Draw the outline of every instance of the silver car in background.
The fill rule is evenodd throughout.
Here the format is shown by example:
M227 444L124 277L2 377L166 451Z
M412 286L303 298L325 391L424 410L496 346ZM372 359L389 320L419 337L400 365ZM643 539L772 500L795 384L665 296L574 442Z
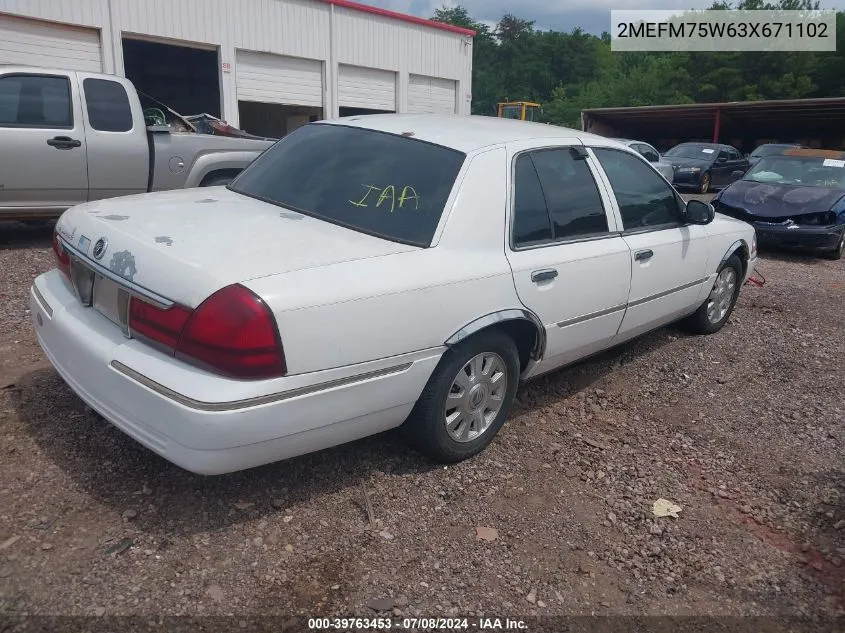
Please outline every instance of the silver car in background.
M615 141L622 143L640 154L669 182L673 183L673 168L671 164L662 160L660 153L654 147L647 143L635 140L615 138Z

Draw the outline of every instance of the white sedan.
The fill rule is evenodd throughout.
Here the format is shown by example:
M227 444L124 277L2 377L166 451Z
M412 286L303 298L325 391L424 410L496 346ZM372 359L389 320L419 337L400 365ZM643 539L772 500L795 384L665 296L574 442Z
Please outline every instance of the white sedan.
M311 123L276 143L227 187L166 192L93 202L68 209L58 221L54 238L57 268L36 278L30 293L36 334L48 358L69 386L102 416L148 448L187 470L208 475L232 472L343 443L402 425L422 451L436 460L458 461L484 450L505 422L519 383L678 320L700 333L714 333L724 325L757 258L754 228L743 222L714 214L711 205L696 201L687 204L643 159L613 140L563 128L486 117L379 115Z

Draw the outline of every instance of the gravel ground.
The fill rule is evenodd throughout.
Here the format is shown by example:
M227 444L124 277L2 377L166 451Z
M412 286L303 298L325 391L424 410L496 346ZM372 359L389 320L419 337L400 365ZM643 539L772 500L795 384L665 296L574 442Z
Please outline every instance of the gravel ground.
M425 461L391 433L305 457L228 476L205 478L184 472L152 454L90 412L46 364L32 332L25 300L32 277L51 267L50 229L0 223L0 562L0 614L124 614L445 615L620 614L829 615L842 614L845 549L842 446L845 441L842 351L845 347L845 263L792 255L765 253L759 267L768 282L763 288L746 285L728 327L711 337L692 337L669 327L522 388L512 417L487 452L448 469ZM650 508L659 497L682 506L678 518L655 518Z

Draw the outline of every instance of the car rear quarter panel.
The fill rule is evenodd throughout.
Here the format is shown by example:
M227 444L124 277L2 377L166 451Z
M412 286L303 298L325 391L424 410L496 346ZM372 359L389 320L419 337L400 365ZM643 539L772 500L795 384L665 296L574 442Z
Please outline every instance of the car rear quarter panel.
M245 284L265 299L276 316L290 374L302 373L349 365L442 346L451 335L477 318L504 309L522 307L516 295L503 244L505 222L507 169L503 147L471 157L447 205L437 245L430 248L314 268L253 280Z

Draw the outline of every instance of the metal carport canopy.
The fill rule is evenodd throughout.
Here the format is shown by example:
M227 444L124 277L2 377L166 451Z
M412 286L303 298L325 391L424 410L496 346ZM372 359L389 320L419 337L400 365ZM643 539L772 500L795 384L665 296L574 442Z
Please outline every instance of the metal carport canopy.
M605 135L622 135L632 138L672 134L691 137L712 136L715 143L724 136L754 134L760 137L787 138L811 134L830 136L845 136L845 97L733 102L586 109L582 111L582 130Z

